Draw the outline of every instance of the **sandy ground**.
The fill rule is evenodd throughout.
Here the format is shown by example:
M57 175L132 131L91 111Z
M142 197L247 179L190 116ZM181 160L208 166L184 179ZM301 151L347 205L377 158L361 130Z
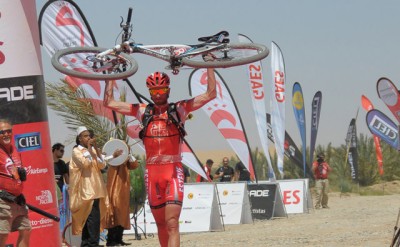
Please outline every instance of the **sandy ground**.
M186 247L243 246L253 247L260 246L336 246L390 246L400 207L400 194L377 196L361 196L357 194L342 196L337 193L330 193L329 204L330 209L311 210L307 213L301 214L291 214L286 218L274 218L270 220L256 221L252 224L232 225L225 225L225 230L218 232L186 233L181 235L181 246ZM131 243L133 247L147 246L159 246L157 236L147 236L147 238L142 234L142 240L135 240L134 235L124 235L124 241Z

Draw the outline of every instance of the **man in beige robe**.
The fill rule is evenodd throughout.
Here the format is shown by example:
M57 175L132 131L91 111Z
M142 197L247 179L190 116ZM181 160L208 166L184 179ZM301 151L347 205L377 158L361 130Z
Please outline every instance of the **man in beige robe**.
M110 205L107 210L106 219L106 229L108 229L107 242L107 246L130 245L123 241L123 231L131 228L129 213L130 195L130 177L129 170L136 169L139 165L137 160L132 155L124 163L118 166L109 166L107 174L107 190L110 201Z
M69 170L70 182L68 191L70 198L70 208L72 216L72 234L77 235L82 234L82 246L98 246L101 228L104 227L106 210L108 206L108 200L106 188L103 178L101 174L101 169L105 168L105 163L102 158L100 151L96 146L95 139L86 128L82 126L77 129L77 145L73 148L72 157L69 166Z

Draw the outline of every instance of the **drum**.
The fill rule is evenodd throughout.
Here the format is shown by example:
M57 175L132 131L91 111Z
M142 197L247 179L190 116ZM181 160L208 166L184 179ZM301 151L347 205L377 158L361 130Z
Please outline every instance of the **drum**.
M144 177L144 169L141 164L139 167L135 169L130 171L130 187L131 185L130 192L130 212L133 214L137 214L144 204L146 199L146 191Z
M72 223L70 223L65 226L62 235L63 244L64 243L69 247L80 247L81 245L81 235L72 235Z
M113 166L118 166L124 163L128 158L129 154L129 150L128 146L124 141L117 139L113 139L109 141L103 146L103 147L102 151L105 156L105 157L110 156L112 156L114 152L118 149L123 150L123 153L119 156L108 161L107 163Z

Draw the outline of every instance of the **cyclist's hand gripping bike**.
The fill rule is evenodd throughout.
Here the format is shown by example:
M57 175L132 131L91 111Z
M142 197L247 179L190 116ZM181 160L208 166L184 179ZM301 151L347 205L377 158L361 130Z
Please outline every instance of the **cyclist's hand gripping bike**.
M129 10L126 24L123 24L123 19L120 25L122 29L122 43L110 49L95 47L73 47L61 50L55 53L52 58L52 65L61 73L75 77L96 80L114 80L127 78L135 73L138 69L138 63L128 54L135 53L140 53L154 57L169 62L167 68L172 69L173 74L179 73L179 69L184 66L196 68L224 68L246 64L258 61L268 56L269 50L263 45L252 43L248 43L230 44L228 38L229 34L226 30L211 36L202 37L197 40L202 43L194 45L168 44L162 45L143 45L130 40L132 29L131 23L132 7ZM207 55L211 55L213 59L203 59Z

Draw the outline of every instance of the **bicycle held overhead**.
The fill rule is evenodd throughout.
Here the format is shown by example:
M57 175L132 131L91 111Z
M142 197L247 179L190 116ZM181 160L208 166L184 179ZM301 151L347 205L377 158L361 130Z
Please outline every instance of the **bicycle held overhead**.
M138 71L138 64L130 54L135 53L140 53L166 61L168 64L167 68L171 69L174 74L178 74L180 69L184 66L195 68L225 68L242 65L261 60L269 55L269 49L264 45L253 43L245 43L231 44L229 38L229 33L226 31L222 31L214 35L198 38L199 44L191 45L176 44L146 45L140 44L130 40L132 32L131 18L132 14L132 8L129 8L127 20L124 25L122 20L120 26L122 29L122 42L110 49L95 47L72 47L60 50L54 54L51 61L56 70L64 74L80 78L92 80L115 80L128 78ZM211 61L204 61L203 57L207 54L211 54L214 59Z

